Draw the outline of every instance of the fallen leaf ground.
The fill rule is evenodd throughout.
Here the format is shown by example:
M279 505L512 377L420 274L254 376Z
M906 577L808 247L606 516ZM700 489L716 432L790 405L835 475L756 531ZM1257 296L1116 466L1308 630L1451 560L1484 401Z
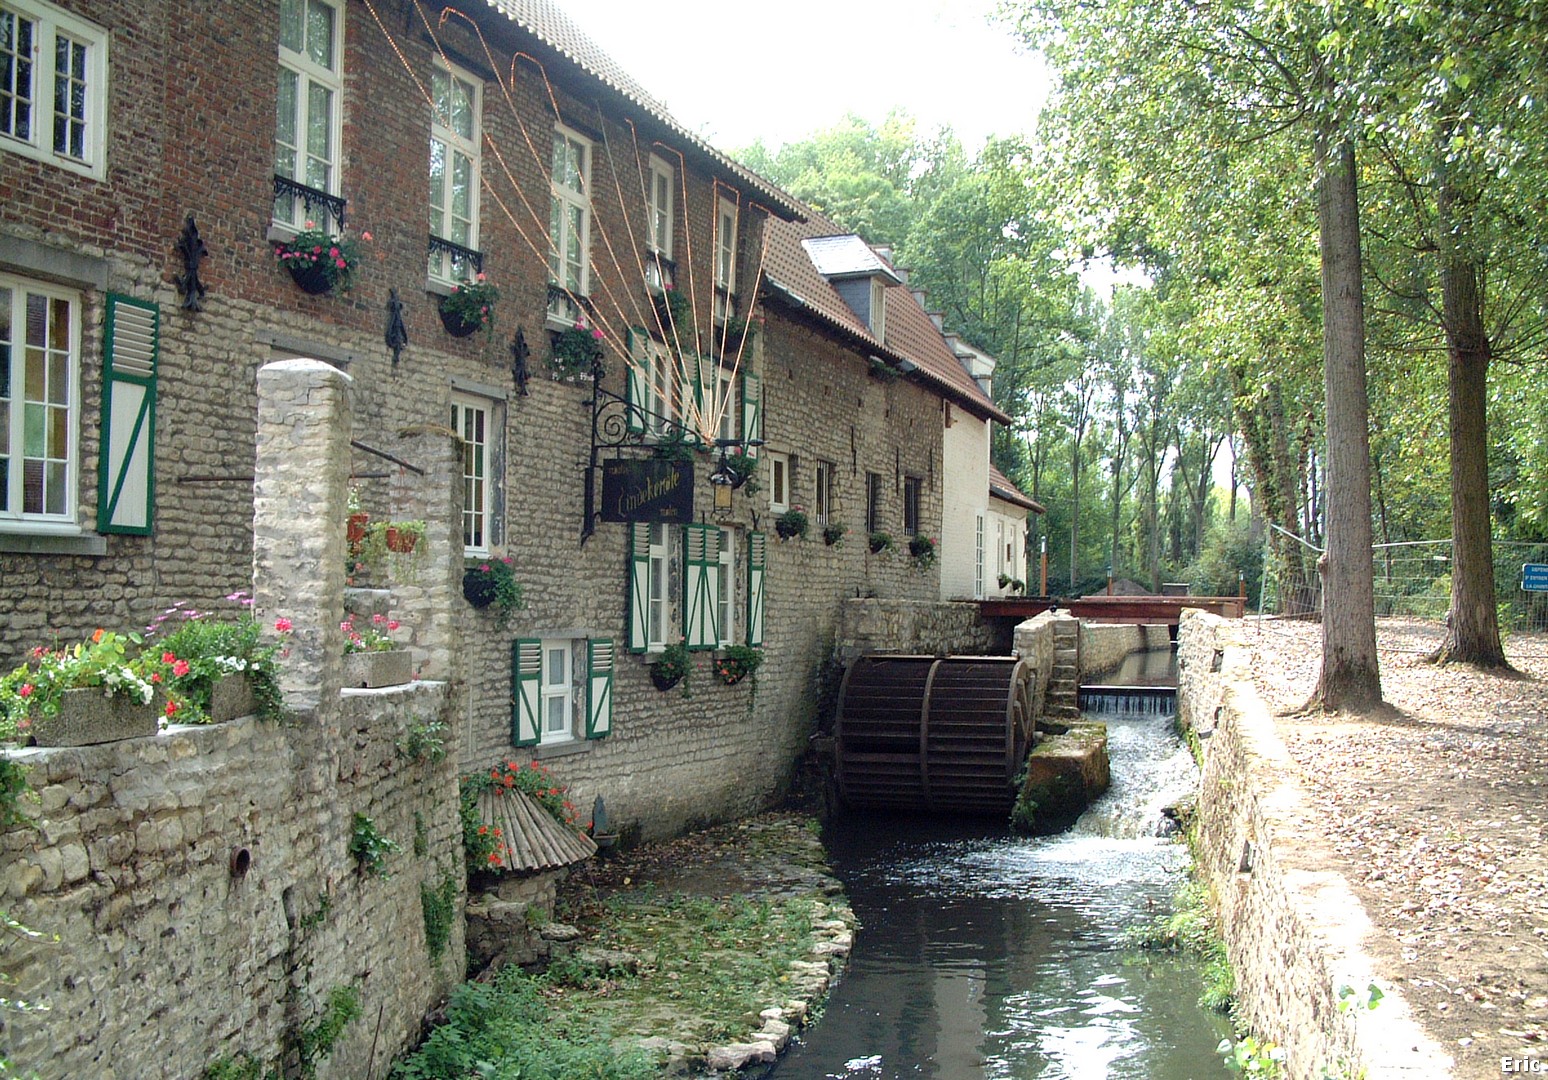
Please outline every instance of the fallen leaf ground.
M1328 837L1346 876L1385 937L1377 961L1400 986L1423 1026L1456 1057L1456 1077L1499 1077L1503 1058L1534 1059L1548 1071L1548 707L1548 634L1517 634L1506 643L1515 674L1485 671L1462 665L1437 667L1424 658L1441 640L1436 624L1383 620L1378 629L1383 694L1393 710L1374 718L1295 712L1312 694L1320 661L1320 629L1307 623L1266 621L1246 627L1256 678L1311 801L1325 814Z

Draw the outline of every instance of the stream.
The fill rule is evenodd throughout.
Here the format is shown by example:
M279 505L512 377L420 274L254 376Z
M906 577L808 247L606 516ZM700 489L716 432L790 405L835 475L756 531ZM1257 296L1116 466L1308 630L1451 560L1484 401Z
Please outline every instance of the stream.
M1213 1049L1230 1030L1226 1020L1199 1007L1200 972L1193 958L1143 952L1124 946L1124 931L1167 912L1188 868L1186 847L1157 835L1162 808L1194 788L1193 762L1174 734L1168 712L1086 714L1108 723L1113 785L1066 834L1020 838L994 822L880 818L855 813L833 821L824 838L860 924L850 962L830 995L823 1015L764 1076L778 1080L1038 1078L1080 1080L1202 1080L1230 1075ZM1153 669L1141 669L1134 681L1153 681Z

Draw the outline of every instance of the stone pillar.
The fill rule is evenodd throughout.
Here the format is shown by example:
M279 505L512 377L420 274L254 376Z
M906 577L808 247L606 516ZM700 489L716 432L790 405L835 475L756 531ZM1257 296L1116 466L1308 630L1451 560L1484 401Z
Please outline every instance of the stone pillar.
M336 708L342 681L343 635L341 629L345 575L347 506L352 422L352 379L341 371L317 360L297 359L269 363L259 370L254 502L253 611L265 633L273 637L276 618L289 619L293 631L281 639L288 653L280 663L280 682L286 707L301 719L322 720Z
M423 470L423 476L400 468L391 481L391 502L394 519L425 521L427 547L413 581L394 580L392 586L395 614L410 634L416 670L423 679L453 681L461 680L459 636L464 562L463 521L464 484L461 442L448 428L428 424L403 430L391 452Z

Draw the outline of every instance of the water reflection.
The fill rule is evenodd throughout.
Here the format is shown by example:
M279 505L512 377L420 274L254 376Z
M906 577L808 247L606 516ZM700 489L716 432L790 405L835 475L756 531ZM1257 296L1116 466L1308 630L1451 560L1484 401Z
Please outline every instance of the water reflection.
M1167 718L1115 718L1110 725L1115 776L1124 778L1071 832L1054 838L1024 839L981 824L849 817L830 828L827 842L861 925L849 968L834 990L823 1017L768 1075L784 1080L816 1078L1067 1078L1071 1080L1180 1080L1228 1075L1212 1050L1227 1026L1196 1006L1201 984L1195 965L1169 957L1139 956L1122 946L1123 931L1168 907L1186 864L1185 849L1151 835L1158 791L1192 780Z

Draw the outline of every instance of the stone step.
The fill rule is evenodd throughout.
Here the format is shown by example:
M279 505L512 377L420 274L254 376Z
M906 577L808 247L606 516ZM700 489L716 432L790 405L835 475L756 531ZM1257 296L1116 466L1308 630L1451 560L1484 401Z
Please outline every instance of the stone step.
M1051 681L1077 681L1079 674L1077 667L1072 664L1057 664L1052 668Z
M1082 716L1078 706L1051 706L1044 709L1044 716L1057 719L1074 719Z
M1072 662L1078 659L1079 651L1077 648L1072 647L1068 648L1056 648L1054 652L1054 657L1056 661L1068 661Z

